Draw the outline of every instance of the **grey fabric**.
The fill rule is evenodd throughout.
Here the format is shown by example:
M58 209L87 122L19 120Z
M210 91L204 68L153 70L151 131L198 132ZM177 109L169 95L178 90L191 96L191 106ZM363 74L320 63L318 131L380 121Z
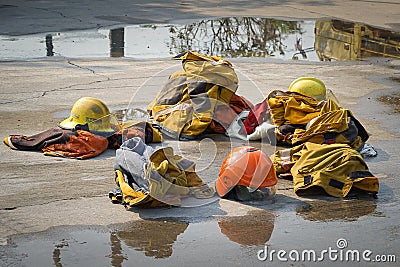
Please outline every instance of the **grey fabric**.
M127 183L133 188L139 187L139 190L145 193L149 193L149 182L146 177L146 173L145 172L147 163L149 162L149 158L155 149L147 145L139 137L135 137L125 141L116 151L116 155L114 165L114 169L120 169L124 174L126 184Z
M161 90L157 96L156 101L156 105L174 105L178 103L182 99L183 95L183 91L186 85L186 76L181 76L183 77L172 78L174 79L169 79L166 84Z

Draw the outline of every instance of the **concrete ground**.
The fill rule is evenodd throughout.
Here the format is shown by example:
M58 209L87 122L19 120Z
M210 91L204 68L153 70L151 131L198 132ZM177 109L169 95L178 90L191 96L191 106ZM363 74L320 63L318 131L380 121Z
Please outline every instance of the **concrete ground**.
M279 181L275 201L264 205L251 205L225 200L218 200L208 205L190 208L177 208L128 212L123 206L111 204L107 192L114 187L113 168L115 151L109 150L98 157L88 160L75 160L44 156L35 152L14 151L0 144L0 245L6 247L11 236L35 233L59 226L78 226L90 225L105 226L151 218L184 217L191 221L218 216L244 216L258 210L272 211L275 217L275 228L270 240L273 249L289 249L295 247L306 249L326 247L342 236L355 248L372 250L376 254L394 254L400 257L399 197L400 185L398 180L400 124L399 115L393 106L377 101L380 96L399 93L400 61L390 59L355 62L281 62L269 60L249 60L231 59L239 76L239 93L255 103L274 89L286 89L292 80L301 76L314 76L322 79L335 94L342 106L351 109L371 135L369 142L378 150L378 157L366 160L370 171L380 179L379 199L371 201L297 198L289 181ZM126 58L71 59L57 57L50 59L0 62L0 137L12 134L33 134L52 127L56 127L77 99L84 96L91 96L104 100L112 109L129 105L145 106L152 100L173 69L180 69L179 62L166 60L138 61ZM17 1L1 1L0 8L0 34L5 35L20 35L40 32L85 29L114 25L157 22L161 23L217 16L250 16L300 18L334 17L366 23L400 31L400 2L393 0L383 2L375 1L184 1L179 2L167 1L97 1ZM212 166L200 168L199 175L209 182L216 178L223 155L229 151L217 141L204 144L219 149ZM185 147L200 147L202 142L198 140L181 145L181 153L190 158L191 153L185 152ZM246 257L235 263L245 265ZM248 255L254 261L256 254ZM274 149L265 147L271 154ZM8 255L1 255L2 261Z

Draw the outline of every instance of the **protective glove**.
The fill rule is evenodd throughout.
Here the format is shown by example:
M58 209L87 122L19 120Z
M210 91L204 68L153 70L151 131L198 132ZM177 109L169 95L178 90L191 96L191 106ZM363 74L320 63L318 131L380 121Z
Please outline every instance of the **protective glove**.
M244 129L243 120L246 119L250 111L246 110L244 111L242 111L232 122L226 131L226 135L232 138L235 138L243 140L247 140L247 136Z
M276 144L276 140L275 131L276 126L267 122L263 122L263 123L255 128L255 130L251 134L247 136L247 140L257 140L264 139L268 140L270 144L274 145Z

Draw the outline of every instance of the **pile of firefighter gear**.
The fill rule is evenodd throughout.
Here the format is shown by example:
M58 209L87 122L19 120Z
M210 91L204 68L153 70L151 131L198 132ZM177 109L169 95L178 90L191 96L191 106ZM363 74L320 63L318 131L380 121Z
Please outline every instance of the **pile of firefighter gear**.
M69 117L61 122L58 128L53 128L32 136L12 135L6 137L3 142L13 149L22 150L41 151L46 155L83 159L99 155L108 148L117 149L114 165L116 188L108 194L113 203L121 203L128 207L150 207L179 205L184 197L212 198L216 192L221 197L244 201L264 198L275 194L275 186L280 178L293 179L294 191L299 195L322 193L337 197L346 197L351 190L358 190L376 195L379 187L378 179L370 173L362 156L376 156L376 150L367 143L368 133L350 110L340 107L337 100L321 80L313 77L302 77L294 80L286 90L274 90L262 101L254 105L245 98L236 94L238 87L238 78L231 62L216 56L208 56L189 51L172 58L182 62L183 70L172 73L153 101L147 107L148 120L122 122L102 101L89 97L80 98L73 106ZM256 147L246 146L233 149L222 164L215 186L206 185L195 172L195 163L175 154L172 147L155 148L150 144L163 142L163 138L173 138L179 140L192 140L209 133L216 133L244 140L257 140L291 148L278 150L270 157Z
M161 133L147 121L136 121L122 122L117 118L115 114L110 113L109 109L105 103L98 99L90 97L84 97L77 100L74 104L68 118L60 122L58 128L52 128L33 135L28 136L20 134L9 135L4 139L4 143L14 150L35 151L42 151L45 155L79 159L88 159L99 155L109 148L116 149L120 147L124 140L139 136L145 143L156 143L162 141Z
M147 145L137 136L124 142L118 150L117 148L114 168L117 187L109 193L109 196L114 203L123 203L127 208L134 207L144 207L179 206L182 197L192 196L198 198L210 198L214 196L214 189L206 185L197 174L195 171L195 163L186 159L179 155L175 154L172 147L165 147L156 149Z
M108 148L109 144L107 136L116 132L118 123L113 123L110 118L114 118L106 104L96 98L88 97L83 97L75 102L71 110L69 117L61 122L58 128L52 128L31 136L21 135L12 135L8 136L4 139L4 143L13 149L29 151L41 151L46 155L57 156L61 156L70 158L85 159L97 156L104 152Z
M252 109L252 104L242 97L235 94L238 87L238 78L230 62L219 57L213 56L207 56L192 52L186 52L173 58L182 61L183 70L171 74L166 84L159 92L154 100L148 106L148 112L151 117L154 124L158 126L164 135L182 140L193 140L203 133L207 132L224 133L239 112Z

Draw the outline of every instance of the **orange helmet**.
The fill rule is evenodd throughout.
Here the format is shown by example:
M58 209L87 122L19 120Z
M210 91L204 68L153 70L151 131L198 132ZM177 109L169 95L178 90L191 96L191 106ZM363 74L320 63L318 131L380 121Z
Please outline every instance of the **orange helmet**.
M262 188L274 186L278 181L272 161L264 152L256 148L248 146L244 146L233 149L222 164L218 178L216 182L216 188L217 192L221 197L225 195L236 185L241 185L257 189L258 188Z

